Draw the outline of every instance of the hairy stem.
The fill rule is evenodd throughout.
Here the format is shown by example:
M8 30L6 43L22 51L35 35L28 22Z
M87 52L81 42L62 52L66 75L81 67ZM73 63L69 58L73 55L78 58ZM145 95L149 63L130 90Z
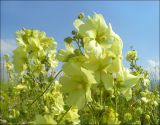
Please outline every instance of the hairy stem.
M29 107L33 105L42 95L43 97L43 95L49 88L53 82L51 82L43 92L44 93L42 93L38 96L37 97L30 105ZM55 80L62 71L61 69L55 76L53 80Z
M57 125L60 125L60 123L64 117L68 112L71 108L73 106L70 106L66 111L60 118L57 122Z

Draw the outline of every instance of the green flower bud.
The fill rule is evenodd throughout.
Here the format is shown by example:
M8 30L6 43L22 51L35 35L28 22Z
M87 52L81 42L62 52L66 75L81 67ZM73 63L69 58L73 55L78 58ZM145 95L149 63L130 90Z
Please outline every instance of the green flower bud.
M24 29L25 33L26 36L30 36L32 32L32 30L28 29Z
M150 119L150 117L147 113L145 116L145 119L149 121Z
M72 38L71 37L67 37L63 40L66 42L70 44L72 42Z
M137 125L141 125L141 121L138 120L137 122L136 120L134 124Z
M11 62L7 62L5 65L7 70L10 71L12 70L14 66L13 65Z
M140 105L141 105L141 100L137 100L137 104Z
M129 113L125 113L124 118L125 121L129 121L132 120L132 115Z
M80 13L78 17L78 19L82 20L84 17L85 16L84 13Z
M26 85L22 85L20 84L15 87L14 88L18 91L22 91L27 89L27 86Z
M9 115L9 119L13 119L14 118L13 115Z
M148 99L146 97L142 97L141 99L144 103L148 103Z
M150 81L149 79L145 79L144 78L143 83L145 87L149 85Z
M144 92L140 92L141 96L144 97L146 96L146 93Z
M158 105L157 101L154 101L153 104L154 106L158 106Z
M75 49L74 52L76 55L81 55L81 53L79 49Z
M136 113L137 115L141 115L143 112L142 107L141 109L140 107L136 109Z
M72 35L76 35L77 33L74 29L72 32Z
M8 62L9 60L9 56L10 55L6 54L4 56L5 61Z
M128 51L126 58L127 61L131 62L138 59L137 52L135 50L132 50Z
M75 39L81 39L81 37L78 33L78 35L76 35L72 38Z

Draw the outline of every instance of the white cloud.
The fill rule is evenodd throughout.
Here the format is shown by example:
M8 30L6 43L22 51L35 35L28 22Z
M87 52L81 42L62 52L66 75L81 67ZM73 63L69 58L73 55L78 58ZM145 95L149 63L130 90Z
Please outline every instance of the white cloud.
M148 66L147 69L150 75L151 79L158 80L160 80L160 62L157 60L153 60L151 59L147 61Z
M7 54L11 54L13 50L17 47L16 42L15 40L1 40L1 54L3 55L9 53Z
M149 66L154 67L159 66L159 61L153 60L151 59L147 61L149 65Z
M11 40L7 39L9 40L2 40L0 41L1 43L1 47L0 45L1 49L1 53L0 51L1 58L0 56L1 60L0 65L1 76L0 77L3 79L1 80L6 80L7 78L7 73L3 63L4 63L3 60L4 62L3 57L3 55L6 54L12 55L12 51L17 47L16 42L15 40Z

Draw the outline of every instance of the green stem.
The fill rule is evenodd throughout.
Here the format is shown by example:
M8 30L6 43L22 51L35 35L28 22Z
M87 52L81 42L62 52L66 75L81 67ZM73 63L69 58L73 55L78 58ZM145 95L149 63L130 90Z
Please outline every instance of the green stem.
M43 92L44 93L42 93L38 96L37 97L30 105L29 107L33 105L42 95L43 97L43 95L49 88L53 82L51 82ZM55 80L57 77L62 71L61 69L55 76L53 80Z
M66 111L60 118L57 122L57 125L61 124L60 123L64 117L68 112L70 110L72 106L70 106Z
M77 41L76 42L80 51L82 55L84 55L81 49L81 47L79 43L79 40Z
M103 97L102 88L100 88L100 103L102 106L102 101Z
M114 85L115 97L115 117L116 119L117 107L117 98L118 100L117 95L117 90L116 83L115 85L116 80L114 80Z
M97 122L94 109L93 108L90 104L87 104L88 107L92 115L94 124L96 125L97 123Z

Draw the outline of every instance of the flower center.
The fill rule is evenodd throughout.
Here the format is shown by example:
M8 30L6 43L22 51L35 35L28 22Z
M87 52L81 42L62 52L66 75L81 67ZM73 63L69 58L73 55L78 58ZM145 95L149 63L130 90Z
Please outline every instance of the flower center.
M106 40L107 39L105 33L99 32L97 32L95 40L99 43L100 43Z

